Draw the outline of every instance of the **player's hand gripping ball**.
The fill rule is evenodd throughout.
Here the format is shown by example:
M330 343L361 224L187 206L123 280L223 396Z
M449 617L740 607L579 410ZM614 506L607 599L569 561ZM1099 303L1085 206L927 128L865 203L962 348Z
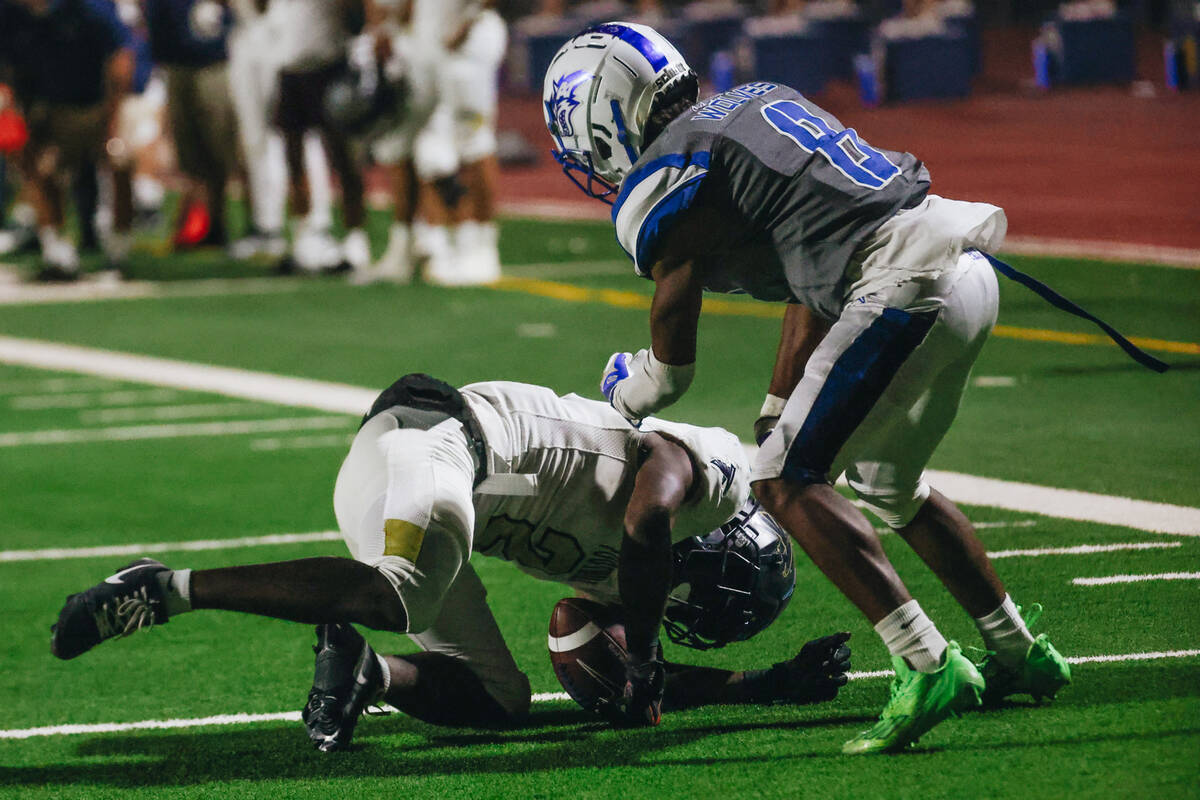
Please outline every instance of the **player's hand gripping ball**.
M626 665L629 659L619 607L606 605L582 598L563 598L556 604L550 620L548 644L553 669L564 689L583 708L613 720L620 719L626 680Z

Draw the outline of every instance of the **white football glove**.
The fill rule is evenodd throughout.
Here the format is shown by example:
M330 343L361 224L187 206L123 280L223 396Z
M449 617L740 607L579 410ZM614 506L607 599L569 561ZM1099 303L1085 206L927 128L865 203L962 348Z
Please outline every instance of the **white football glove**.
M612 407L636 425L645 417L675 402L688 388L694 375L695 364L671 365L658 361L651 350L643 349L634 354L625 352L612 354L602 374L601 391Z

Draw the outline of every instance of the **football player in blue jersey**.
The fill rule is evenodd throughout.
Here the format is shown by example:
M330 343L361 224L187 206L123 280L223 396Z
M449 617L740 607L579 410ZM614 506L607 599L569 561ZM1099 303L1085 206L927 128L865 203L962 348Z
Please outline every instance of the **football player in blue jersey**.
M760 300L787 303L777 361L755 434L761 446L753 468L754 493L823 571L872 623L892 655L896 683L878 724L845 743L846 753L897 752L954 713L1015 694L1050 697L1071 680L1069 666L1043 633L1035 639L1028 630L1041 607L1020 610L1007 593L967 517L923 478L923 469L955 416L972 365L997 319L998 293L994 270L1011 269L986 254L999 246L1007 229L1004 211L989 204L952 201L930 193L930 173L912 154L877 149L795 90L772 82L751 82L698 103L698 78L668 40L644 25L611 22L583 31L558 50L544 81L544 113L563 169L585 192L612 203L617 236L639 275L656 282L650 315L651 347L610 357L600 387L612 406L634 423L677 400L692 382L702 292L745 292ZM857 497L914 549L975 621L988 653L977 666L941 634L897 575L866 516L833 488L832 480L844 473Z

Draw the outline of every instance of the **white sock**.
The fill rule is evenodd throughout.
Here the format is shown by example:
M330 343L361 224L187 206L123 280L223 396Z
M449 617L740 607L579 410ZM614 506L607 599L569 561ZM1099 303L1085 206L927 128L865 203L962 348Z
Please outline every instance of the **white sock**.
M380 700L383 699L390 688L391 679L390 668L386 659L382 654L375 653L375 656L378 661L381 671L383 683L380 692Z
M408 224L397 221L391 224L386 248L377 265L383 272L394 273L411 272L412 256L412 230Z
M934 672L940 667L943 655L947 647L947 642L920 607L917 601L913 599L896 609L874 626L892 655L903 659L914 669L921 672Z
M412 227L415 248L421 253L431 258L444 258L448 256L451 250L451 232L449 227L445 225L432 225L423 221L416 221Z
M1024 661L1027 653L1034 640L1010 596L1006 594L1003 602L996 610L982 617L975 619L975 623L984 641L985 647L996 654L996 658L1004 665L1010 667L1019 667Z
M390 253L394 251L396 254L408 258L412 236L410 224L398 221L394 221L389 228L389 237L386 252Z
M163 571L157 575L157 579L163 592L165 608L169 617L192 610L190 594L190 585L191 569Z

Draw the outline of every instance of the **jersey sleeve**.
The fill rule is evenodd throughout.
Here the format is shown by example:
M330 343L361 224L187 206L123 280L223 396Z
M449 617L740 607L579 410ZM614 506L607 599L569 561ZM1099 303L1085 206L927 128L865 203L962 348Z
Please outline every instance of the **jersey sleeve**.
M612 213L618 242L633 261L635 270L641 277L649 277L656 247L677 220L691 205L709 170L710 154L709 150L695 150L690 152L679 152L656 156L636 167L624 180Z

